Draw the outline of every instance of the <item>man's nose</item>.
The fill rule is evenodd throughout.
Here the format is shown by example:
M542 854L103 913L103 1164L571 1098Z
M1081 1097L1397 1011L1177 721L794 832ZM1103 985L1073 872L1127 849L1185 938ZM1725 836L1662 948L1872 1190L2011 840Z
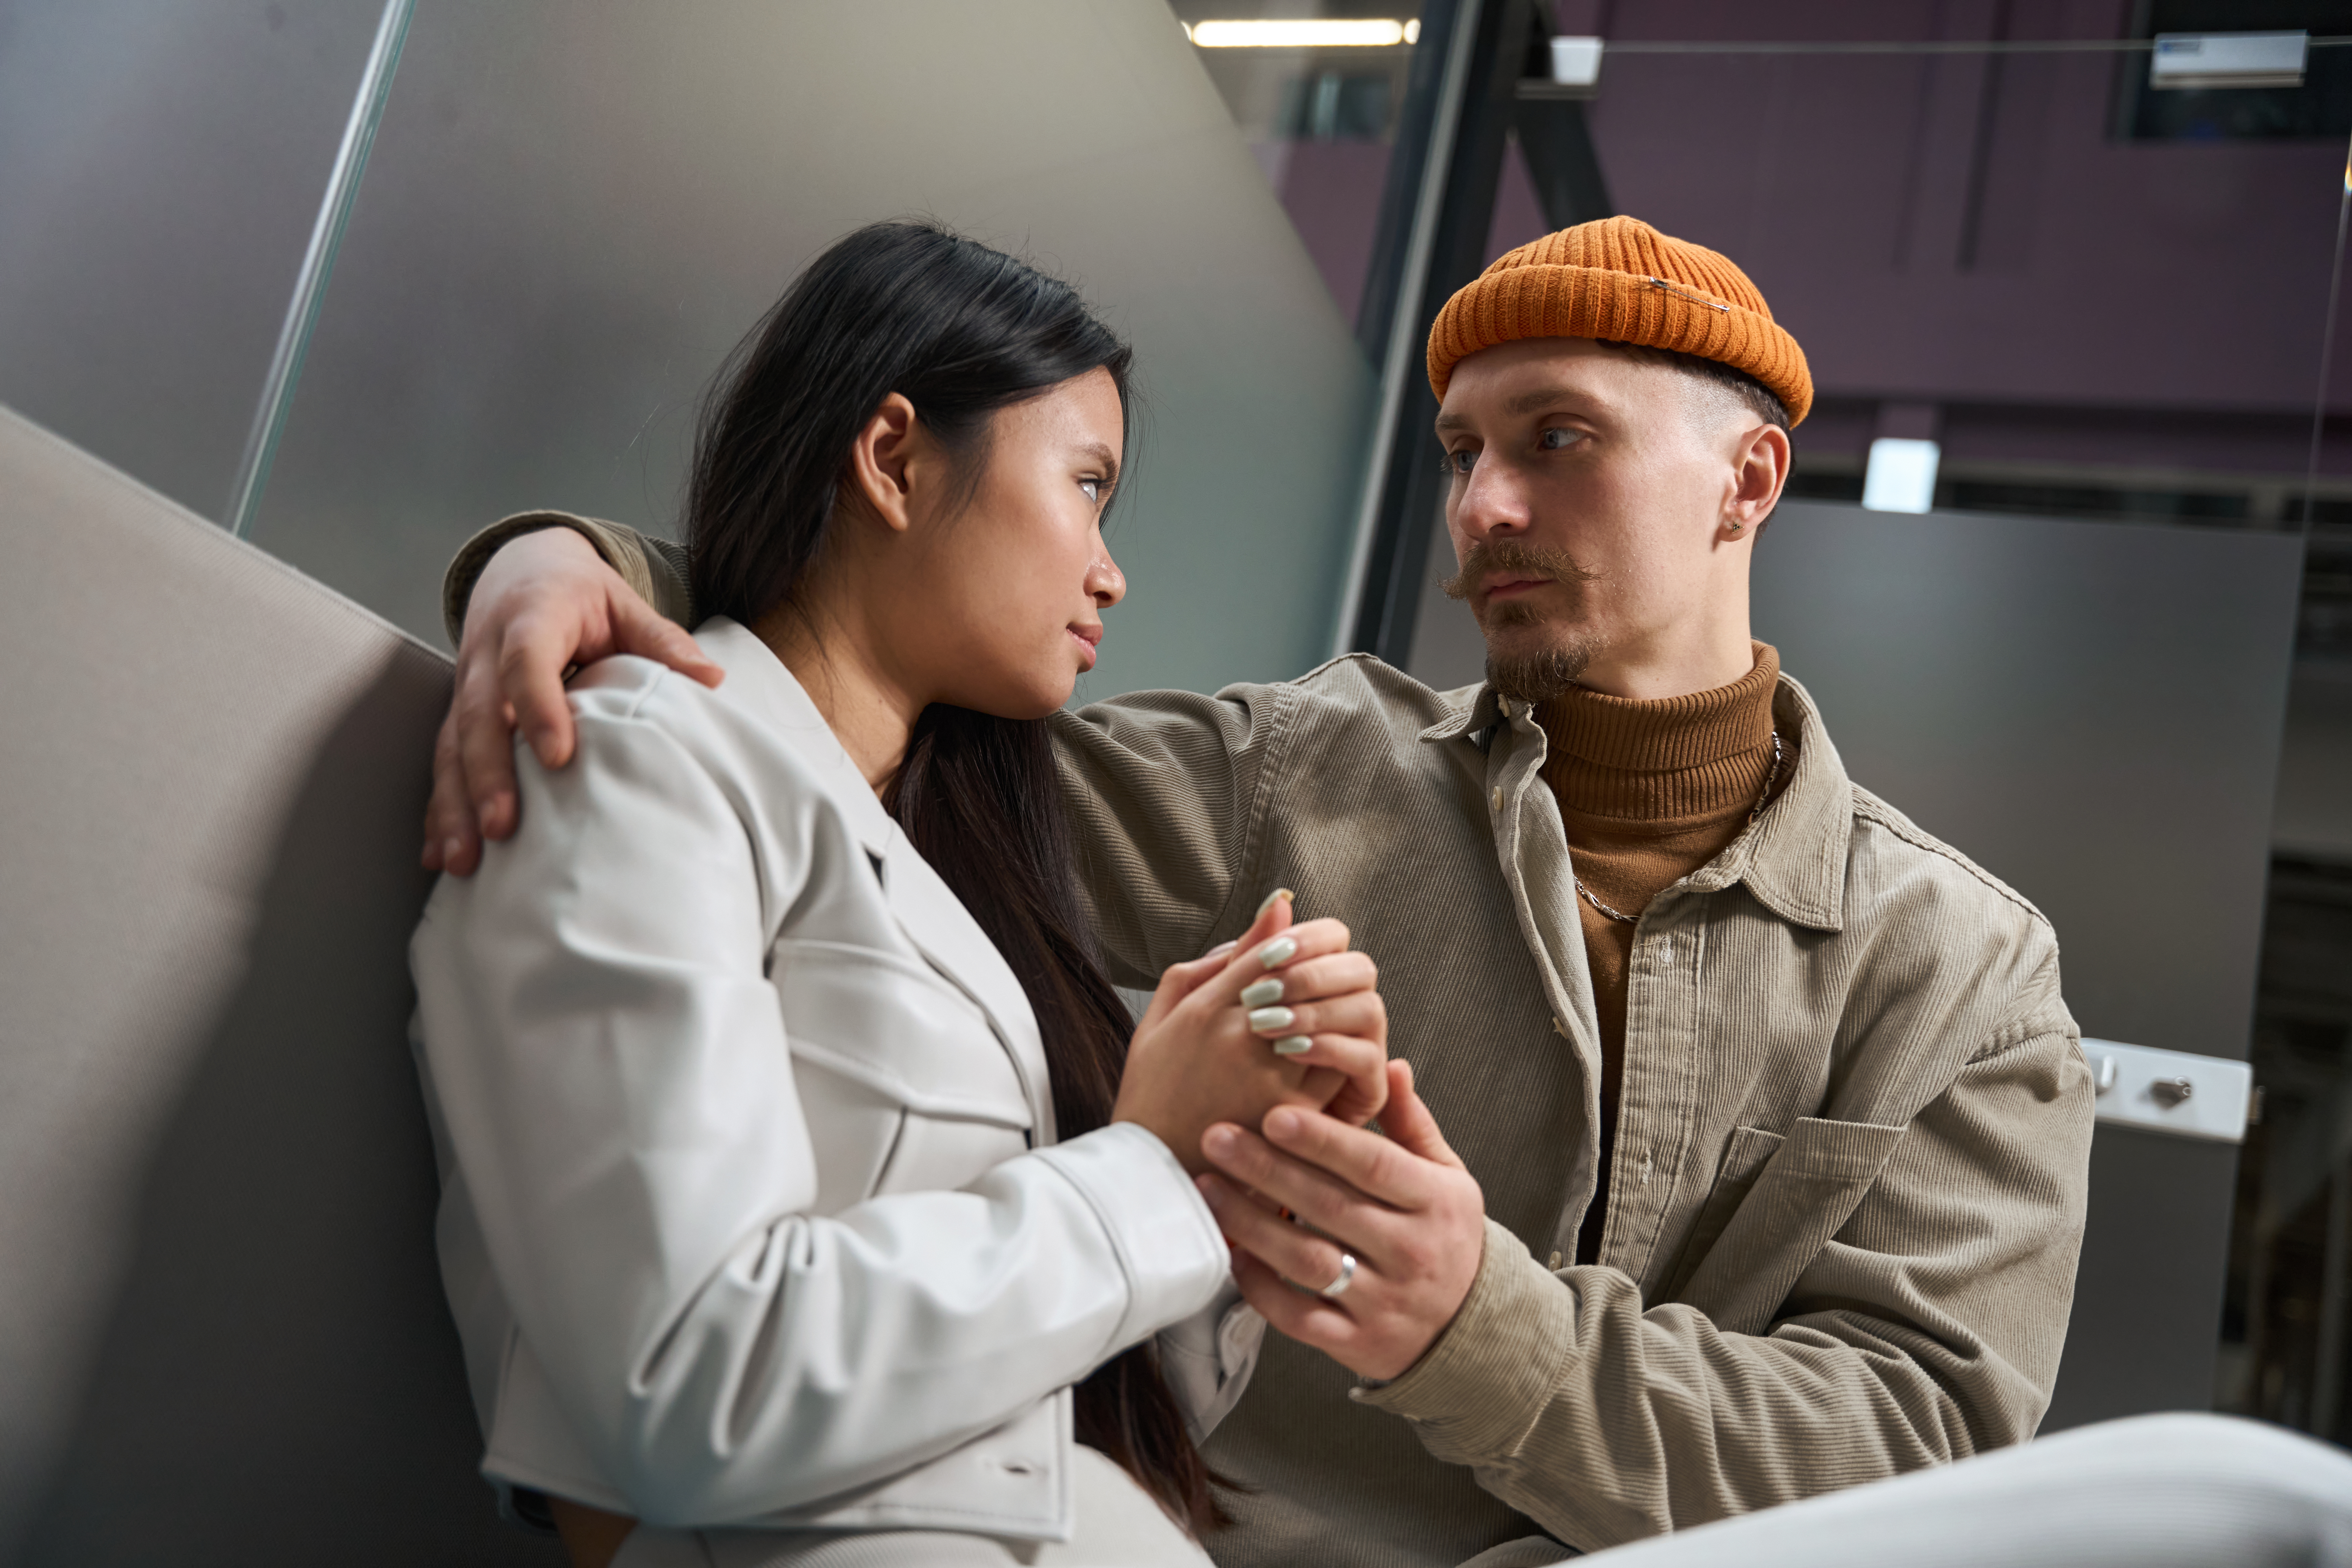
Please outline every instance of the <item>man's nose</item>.
M1475 541L1524 534L1531 522L1526 492L1507 466L1482 456L1465 478L1454 498L1453 523L1463 535Z

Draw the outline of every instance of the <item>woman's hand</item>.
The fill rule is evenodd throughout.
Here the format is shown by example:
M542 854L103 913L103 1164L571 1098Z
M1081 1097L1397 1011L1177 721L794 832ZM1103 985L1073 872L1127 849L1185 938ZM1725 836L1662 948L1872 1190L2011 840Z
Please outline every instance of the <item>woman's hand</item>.
M1349 951L1347 927L1332 919L1291 925L1290 894L1277 891L1239 942L1168 971L1132 1040L1112 1120L1137 1122L1157 1134L1195 1176L1210 1168L1200 1142L1208 1126L1225 1121L1254 1127L1277 1104L1318 1110L1359 1127L1378 1114L1387 1097L1385 1008L1377 990L1377 967L1367 955Z
M483 837L504 839L520 820L511 737L520 727L543 766L558 769L570 760L574 740L572 715L562 683L566 669L618 653L638 653L715 688L723 674L684 630L664 620L572 529L556 527L526 533L501 547L486 565L471 595L458 653L453 705L437 738L422 861L426 868L463 876L476 868Z

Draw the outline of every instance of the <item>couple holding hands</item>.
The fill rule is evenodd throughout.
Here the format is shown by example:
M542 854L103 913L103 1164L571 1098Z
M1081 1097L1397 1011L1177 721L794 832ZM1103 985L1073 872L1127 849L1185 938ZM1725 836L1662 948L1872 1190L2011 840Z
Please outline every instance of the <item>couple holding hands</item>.
M1636 1564L2211 1560L2200 1528L2083 1500L2102 1465L2175 1500L2232 1499L2226 1542L2316 1541L2338 1459L2225 1423L2134 1423L2049 1444L2038 1467L1999 1459L1822 1498L2030 1437L2055 1380L2083 1218L2093 1097L2046 921L2022 900L1846 779L1812 704L1747 628L1747 571L1811 392L1801 351L1727 260L1622 217L1564 231L1505 257L1446 307L1429 342L1458 576L1490 649L1484 686L1444 694L1360 657L1288 682L1065 707L1126 586L1101 535L1127 447L1129 352L1066 284L934 226L873 225L820 256L739 350L698 431L682 549L586 518L526 513L477 537L450 573L460 689L437 758L426 862L445 871L414 942L420 1059L446 1182L439 1246L495 1483L514 1516L558 1530L577 1564L1538 1564L1611 1548ZM2053 1508L2121 1558L2070 1556ZM1116 988L1157 988L1139 1021Z

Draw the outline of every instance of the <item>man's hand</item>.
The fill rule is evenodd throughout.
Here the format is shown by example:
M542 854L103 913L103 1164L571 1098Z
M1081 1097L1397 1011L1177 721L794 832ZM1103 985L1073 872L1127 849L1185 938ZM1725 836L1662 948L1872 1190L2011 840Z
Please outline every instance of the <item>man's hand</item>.
M503 840L520 821L511 737L519 727L544 767L558 768L569 762L574 743L573 720L562 682L568 668L615 654L631 653L652 658L714 688L724 675L684 630L662 619L572 529L557 527L524 534L499 550L479 576L470 599L458 653L453 707L437 737L422 860L425 868L464 876L477 868L483 837Z
M1479 1269L1484 1246L1483 1194L1414 1092L1409 1063L1390 1062L1389 1099L1381 1117L1388 1136L1347 1126L1327 1116L1278 1106L1264 1118L1264 1138L1227 1122L1208 1130L1202 1147L1218 1172L1200 1177L1200 1187L1236 1251L1234 1273L1245 1298L1277 1330L1329 1355L1361 1376L1385 1380L1400 1376L1418 1361L1459 1310ZM1340 1277L1342 1250L1358 1259L1352 1282L1339 1298L1311 1294ZM1300 1224L1286 1220L1271 1208L1286 1207Z

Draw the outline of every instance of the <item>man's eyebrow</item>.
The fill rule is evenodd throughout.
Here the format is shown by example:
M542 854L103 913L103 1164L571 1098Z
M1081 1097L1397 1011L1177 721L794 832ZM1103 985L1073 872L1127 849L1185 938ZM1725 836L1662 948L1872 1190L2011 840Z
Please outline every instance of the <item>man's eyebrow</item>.
M1545 387L1521 393L1507 399L1500 411L1506 417L1517 417L1546 408L1574 403L1590 401L1589 395L1558 387ZM1441 434L1468 428L1472 421L1465 416L1457 412L1440 414L1433 427Z
M1507 400L1503 409L1507 416L1516 416L1566 404L1590 401L1589 395L1559 387L1547 387L1522 393Z

